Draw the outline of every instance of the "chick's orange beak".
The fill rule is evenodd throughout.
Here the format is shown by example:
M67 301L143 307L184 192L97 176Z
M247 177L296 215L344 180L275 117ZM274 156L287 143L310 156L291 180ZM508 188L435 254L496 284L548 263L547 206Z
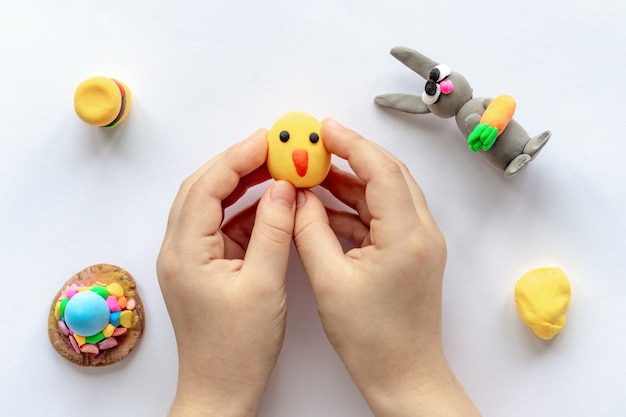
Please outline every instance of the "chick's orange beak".
M305 149L299 148L292 151L292 159L297 173L300 177L304 177L306 175L308 168L308 151Z

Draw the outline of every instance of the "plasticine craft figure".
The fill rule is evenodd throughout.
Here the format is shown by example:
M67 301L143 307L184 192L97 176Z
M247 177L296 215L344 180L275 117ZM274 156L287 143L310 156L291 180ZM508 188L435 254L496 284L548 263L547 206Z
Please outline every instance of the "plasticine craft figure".
M512 119L516 104L512 97L504 95L493 98L473 98L472 89L466 79L460 74L451 70L447 65L437 63L414 50L404 47L396 47L391 50L391 54L426 80L425 91L421 96L404 94L387 94L376 96L375 101L378 105L414 114L432 113L443 118L455 117L457 125L461 131L468 139L468 147L475 152L480 152L491 165L503 171L506 177L511 177L520 172L539 152L550 138L551 132L547 130L531 139L528 134L519 123Z
M102 76L95 76L87 79L80 83L75 91L74 100L75 111L79 118L89 125L107 128L114 128L123 122L127 117L131 109L132 103L132 95L130 90L126 84L118 80Z
M305 112L295 111L284 115L276 121L268 133L268 144L267 167L272 177L277 180L285 180L291 182L296 188L310 188L318 185L324 180L330 169L331 156L324 146L321 130L321 122Z

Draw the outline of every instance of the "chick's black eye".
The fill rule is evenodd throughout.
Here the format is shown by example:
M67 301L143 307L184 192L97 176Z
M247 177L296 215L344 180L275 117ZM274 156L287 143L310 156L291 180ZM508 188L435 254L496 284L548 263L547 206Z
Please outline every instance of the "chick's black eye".
M290 135L288 131L281 131L279 135L279 137L280 141L284 143L288 141L290 137Z
M314 132L310 134L309 138L310 142L314 144L318 142L319 140L319 135L316 133Z

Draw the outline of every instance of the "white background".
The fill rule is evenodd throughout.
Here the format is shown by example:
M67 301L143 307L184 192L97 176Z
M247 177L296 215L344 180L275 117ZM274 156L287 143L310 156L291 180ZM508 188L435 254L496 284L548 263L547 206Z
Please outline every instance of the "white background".
M269 127L285 112L302 109L320 118L332 116L402 157L422 186L450 248L444 295L444 343L451 366L484 416L624 416L626 412L626 331L626 255L624 251L626 200L624 193L626 140L624 127L626 6L622 1L385 1L323 0L257 2L189 0L169 1L4 1L0 7L0 243L2 331L0 374L2 416L104 416L110 413L141 416L165 415L174 394L177 370L175 340L156 280L155 264L170 206L181 181L205 161L258 128ZM552 139L528 169L509 181L467 148L453 121L383 110L372 104L375 94L392 92L421 93L424 81L387 53L396 44L412 47L466 75L479 98L509 93L519 102L515 118L533 135L552 129ZM145 336L131 358L104 369L84 369L66 362L50 347L46 330L48 307L64 280L85 267L102 261L126 267L137 279L148 315ZM285 344L263 402L260 416L366 416L371 414L323 334L307 282L296 253L291 254L288 285L289 313ZM573 296L565 330L549 343L538 339L519 321L512 296L516 279L532 268L553 265L562 266L571 280ZM71 99L77 83L92 75L115 76L128 84L136 98L129 119L115 130L93 129L75 116ZM253 201L263 187L256 187L238 207Z

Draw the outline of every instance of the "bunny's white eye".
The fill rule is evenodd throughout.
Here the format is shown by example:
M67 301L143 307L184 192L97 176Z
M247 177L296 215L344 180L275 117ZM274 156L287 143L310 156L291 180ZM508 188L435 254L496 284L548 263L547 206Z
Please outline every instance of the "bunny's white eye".
M432 105L437 102L441 93L441 91L438 85L437 84L435 93L433 94L429 94L425 91L422 95L422 101L427 105Z
M443 64L439 64L430 71L429 75L429 79L436 82L439 82L443 80L448 77L451 73L450 69L447 65Z

